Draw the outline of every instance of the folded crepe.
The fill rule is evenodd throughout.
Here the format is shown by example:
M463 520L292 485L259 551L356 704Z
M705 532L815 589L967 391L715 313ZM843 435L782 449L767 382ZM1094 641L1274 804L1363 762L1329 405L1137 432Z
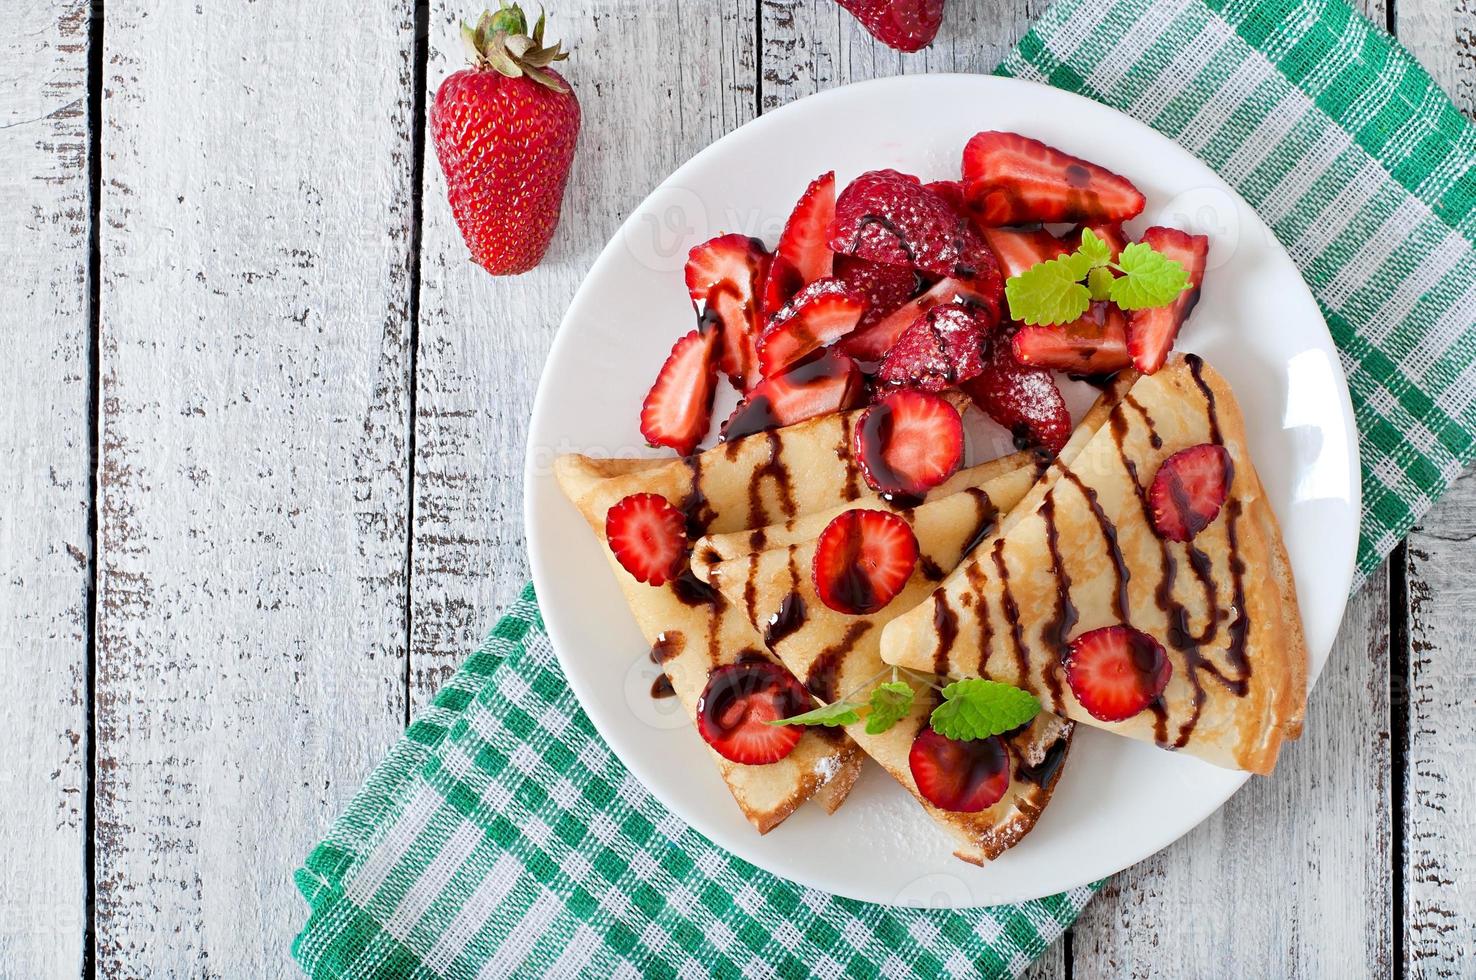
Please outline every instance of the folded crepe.
M788 668L822 701L833 701L876 680L885 669L878 650L883 625L927 596L937 583L1028 492L1045 467L1041 463L1023 467L998 463L962 471L915 508L889 508L910 522L921 550L918 565L905 589L877 614L858 616L832 611L817 597L810 573L819 534L838 515L857 506L880 507L861 501L752 532L711 535L694 546L695 574L716 586L734 608L741 609ZM1004 738L1011 757L1011 784L1001 799L979 813L943 811L920 794L908 762L910 747L937 702L931 689L922 689L908 716L882 734L867 734L864 721L846 726L847 734L916 798L930 816L955 839L957 856L976 865L994 858L1028 834L1049 800L1068 752L1072 724L1043 710L1028 726ZM1076 452L1104 422L1120 390L1109 390L1087 416L1063 455Z
M1283 740L1299 736L1305 699L1307 656L1295 591L1280 530L1249 455L1241 412L1225 380L1196 356L1173 357L1158 373L1138 379L1077 456L1052 467L1011 516L918 606L888 623L881 638L882 658L892 664L965 676L984 676L1025 687L1066 718L1191 754L1227 767L1269 774ZM1100 722L1083 707L1065 679L1062 660L1070 641L1088 631L1117 624L1132 626L1161 642L1173 669L1167 686L1149 708L1121 722ZM1175 452L1203 443L1223 444L1234 465L1228 497L1215 520L1185 544L1163 539L1154 529L1146 492L1161 463Z
M572 453L555 462L555 474L564 492L605 545L605 517L610 507L630 493L659 493L686 513L692 538L705 531L735 531L790 519L852 500L879 501L866 486L851 457L849 440L860 411L827 415L775 431L759 433L684 459L597 459ZM696 719L696 705L712 668L752 656L772 657L746 615L690 573L659 587L640 583L621 567L606 544L604 551L637 623L689 718ZM843 732L809 730L786 759L754 767L733 762L712 751L710 756L746 817L763 834L779 824L802 803L814 795L831 813L842 803L857 778L863 756ZM982 474L1032 466L1025 453L966 472Z

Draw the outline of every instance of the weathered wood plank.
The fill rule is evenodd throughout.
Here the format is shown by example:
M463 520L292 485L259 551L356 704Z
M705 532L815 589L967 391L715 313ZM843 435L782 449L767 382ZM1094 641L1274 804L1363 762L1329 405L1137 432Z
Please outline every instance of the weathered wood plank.
M560 64L582 104L582 130L557 235L541 266L520 277L494 278L470 262L446 202L443 174L429 145L426 152L419 336L412 590L412 691L417 703L426 699L461 662L528 579L522 516L522 474L526 427L543 360L570 298L596 255L629 211L660 181L692 154L753 116L755 67L753 10L689 0L652 4L621 0L586 0L554 9L547 32L573 50L570 60ZM432 4L426 99L464 60L455 25L465 6L437 1Z
M1476 877L1476 782L1471 775L1471 749L1476 743L1476 667L1471 654L1476 647L1476 471L1468 471L1426 516L1407 539L1408 671L1394 690L1409 692L1403 827L1403 877L1404 967L1410 977L1467 977L1476 959L1476 894L1469 886Z
M1397 35L1468 117L1476 114L1476 3L1471 0L1399 0L1394 5Z
M102 393L96 699L97 964L99 976L295 976L286 950L305 913L289 873L402 729L404 709L408 395L413 77L413 3L276 5L224 0L201 5L112 2L106 5L100 367Z
M88 3L74 0L63 5L29 2L7 8L6 29L0 36L0 225L7 229L0 237L0 331L6 353L0 359L0 602L0 878L0 973L37 978L76 976L82 965L85 922L84 810L85 804L87 596L92 555L89 537L89 236Z
M1172 847L1115 877L1081 917L1073 931L1074 976L1080 979L1171 976L1324 977L1388 976L1391 971L1391 857L1388 582L1383 570L1349 604L1338 640L1308 708L1304 735L1284 751L1274 777L1255 777L1215 815Z

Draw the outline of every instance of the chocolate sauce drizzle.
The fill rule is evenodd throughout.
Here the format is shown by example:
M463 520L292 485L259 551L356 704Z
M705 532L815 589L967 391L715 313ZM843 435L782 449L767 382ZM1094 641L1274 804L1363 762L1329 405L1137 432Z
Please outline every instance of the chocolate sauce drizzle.
M840 641L823 649L811 663L805 677L805 687L816 697L827 702L834 702L838 696L838 679L845 659L864 635L871 630L873 623L862 620L850 623Z
M1019 610L1010 588L1009 581L1010 576L1003 552L1005 538L999 538L992 549L992 557L1001 586L1001 603L1010 631L1012 645L1016 663L1017 675L1020 679L1029 677L1028 659L1023 639Z
M804 600L797 590L792 590L783 599L778 610L770 616L763 630L763 638L766 645L771 649L801 628L807 620L807 612Z
M659 633L656 643L652 645L649 656L653 663L660 665L680 654L685 647L685 635L679 631ZM675 692L670 680L664 671L653 680L650 690L651 697L659 699L674 696Z
M937 636L937 644L934 657L934 673L940 676L948 675L951 658L951 652L958 634L958 613L950 607L945 589L940 589L933 592L934 610L934 625Z
M1052 622L1046 626L1045 635L1054 652L1054 662L1042 666L1043 678L1050 689L1053 703L1062 704L1062 675L1064 655L1070 633L1078 620L1078 612L1070 596L1072 581L1065 567L1059 544L1059 535L1055 514L1056 502L1054 488L1046 496L1038 511L1045 525L1047 545L1052 561L1052 569L1056 582L1056 609Z

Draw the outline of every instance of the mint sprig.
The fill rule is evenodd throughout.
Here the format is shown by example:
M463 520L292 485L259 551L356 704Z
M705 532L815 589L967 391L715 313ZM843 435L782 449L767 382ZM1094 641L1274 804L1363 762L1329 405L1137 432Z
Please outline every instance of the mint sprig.
M915 693L912 687L905 682L899 680L880 684L872 693L870 700L870 713L867 718L866 728L867 734L878 735L887 731L911 712L915 698Z
M863 705L847 700L840 700L788 718L770 721L766 723L772 726L789 725L818 725L828 727L836 727L854 723L860 720L859 710Z
M1084 228L1077 250L1036 264L1006 281L1005 291L1011 317L1030 325L1068 324L1085 314L1092 301L1110 300L1126 311L1169 305L1188 287L1188 274L1182 265L1143 243L1128 244L1113 262L1109 245L1088 228Z
M946 737L961 740L983 739L1015 729L1032 720L1041 709L1038 700L1028 692L1007 684L984 679L974 678L952 682L943 688L944 701L933 710L930 720L931 728Z

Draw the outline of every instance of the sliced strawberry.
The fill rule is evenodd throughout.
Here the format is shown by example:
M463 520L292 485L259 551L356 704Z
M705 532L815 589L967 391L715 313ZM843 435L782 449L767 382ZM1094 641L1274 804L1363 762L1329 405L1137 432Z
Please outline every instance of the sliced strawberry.
M945 278L936 283L925 292L908 301L886 316L848 335L839 342L839 348L864 362L879 362L908 328L921 316L938 305L959 299L982 304L997 312L999 304L991 301L988 295L977 290L973 282Z
M950 180L940 180L927 183L923 187L933 192L946 201L955 212L962 215L967 215L963 185L960 181Z
M806 285L770 321L758 344L760 368L764 377L773 377L822 347L832 343L854 330L865 308L864 300L837 278L827 277Z
M1011 344L1001 335L996 335L982 373L961 386L978 407L997 423L1011 430L1019 443L1039 445L1053 454L1059 452L1069 438L1072 426L1068 410L1053 376L1046 369L1021 365L1015 358Z
M938 276L979 280L982 291L1000 276L993 257L967 218L956 212L943 197L923 187L916 177L889 170L865 172L850 183L837 199L836 216L830 228L829 241L833 250L881 263L906 266Z
M1189 541L1215 520L1228 496L1234 473L1233 459L1224 447L1216 444L1200 444L1175 453L1161 464L1150 487L1149 496L1155 529L1165 539L1181 542Z
M1087 221L1124 221L1141 213L1146 203L1142 194L1122 176L1018 133L988 131L977 134L967 142L963 156L963 180L967 201L976 220L985 225L1006 225L1036 222Z
M964 444L962 420L956 408L944 399L926 392L904 389L887 395L864 412L855 427L853 451L867 484L877 492L916 498L948 479L961 466Z
M926 726L916 736L909 752L909 767L920 794L936 808L953 812L979 812L998 802L1008 789L1011 777L1009 753L999 736L967 741L948 738Z
M985 227L980 232L997 260L1002 274L1007 279L1017 276L1039 263L1075 250L1043 228L1019 228Z
M749 392L722 426L722 439L728 442L757 432L789 425L826 413L854 408L863 402L866 396L865 380L859 367L852 359L836 350L825 350L818 355L762 382Z
M803 713L813 707L813 701L801 683L785 668L771 661L745 660L713 669L696 706L697 727L704 740L719 754L731 761L747 765L763 765L779 761L789 755L805 733L804 726L767 724Z
M875 38L893 49L905 52L914 52L930 44L936 36L942 20L944 0L838 0L839 5L852 13L866 30Z
M1114 304L1107 302L1094 302L1085 315L1069 324L1054 326L1024 326L1015 333L1012 343L1015 359L1023 365L1046 368L1082 375L1098 375L1114 373L1131 365L1126 344L1126 315Z
M1141 240L1169 259L1179 262L1187 273L1189 286L1174 302L1166 306L1132 311L1129 316L1127 330L1127 345L1136 368L1146 374L1155 373L1163 364L1183 324L1197 303L1207 260L1209 241L1206 236L1190 235L1177 229L1156 226L1145 230Z
M879 322L904 305L914 296L924 290L927 280L910 268L871 262L850 255L837 255L834 262L834 274L854 292L862 296L866 303L866 308L852 336Z
M1064 661L1067 680L1078 701L1094 718L1109 722L1121 721L1140 713L1159 697L1169 682L1172 672L1172 665L1158 641L1137 629L1122 625L1099 628L1081 635L1070 643Z
M827 241L828 228L834 217L836 196L834 171L829 171L810 183L793 210L782 232L764 287L764 312L769 315L776 314L804 285L831 274L833 255Z
M708 430L717 380L717 348L722 331L708 325L690 332L675 343L642 405L640 430L650 444L673 448L681 455L690 455Z
M653 493L637 493L624 497L608 510L606 518L606 540L618 561L636 580L655 586L659 586L677 577L685 566L688 545L683 514L664 497Z
M685 271L687 287L694 306L701 306L702 324L721 326L722 354L719 367L741 390L746 390L759 380L756 344L764 326L758 298L769 272L770 258L761 241L738 234L727 234L698 245L690 251Z
M818 597L830 609L849 615L870 615L882 609L902 591L912 574L919 556L918 544L909 522L895 514L878 510L852 509L842 513L828 524L818 539L812 565L812 578Z
M1088 228L1109 246L1111 259L1115 261L1129 240L1120 223L1112 222L1089 222L1076 227L1062 237L1063 243L1073 251L1080 245L1083 230Z
M877 373L877 382L888 387L904 387L936 392L953 387L978 375L982 370L995 320L987 308L955 302L934 307L916 320L890 349Z

